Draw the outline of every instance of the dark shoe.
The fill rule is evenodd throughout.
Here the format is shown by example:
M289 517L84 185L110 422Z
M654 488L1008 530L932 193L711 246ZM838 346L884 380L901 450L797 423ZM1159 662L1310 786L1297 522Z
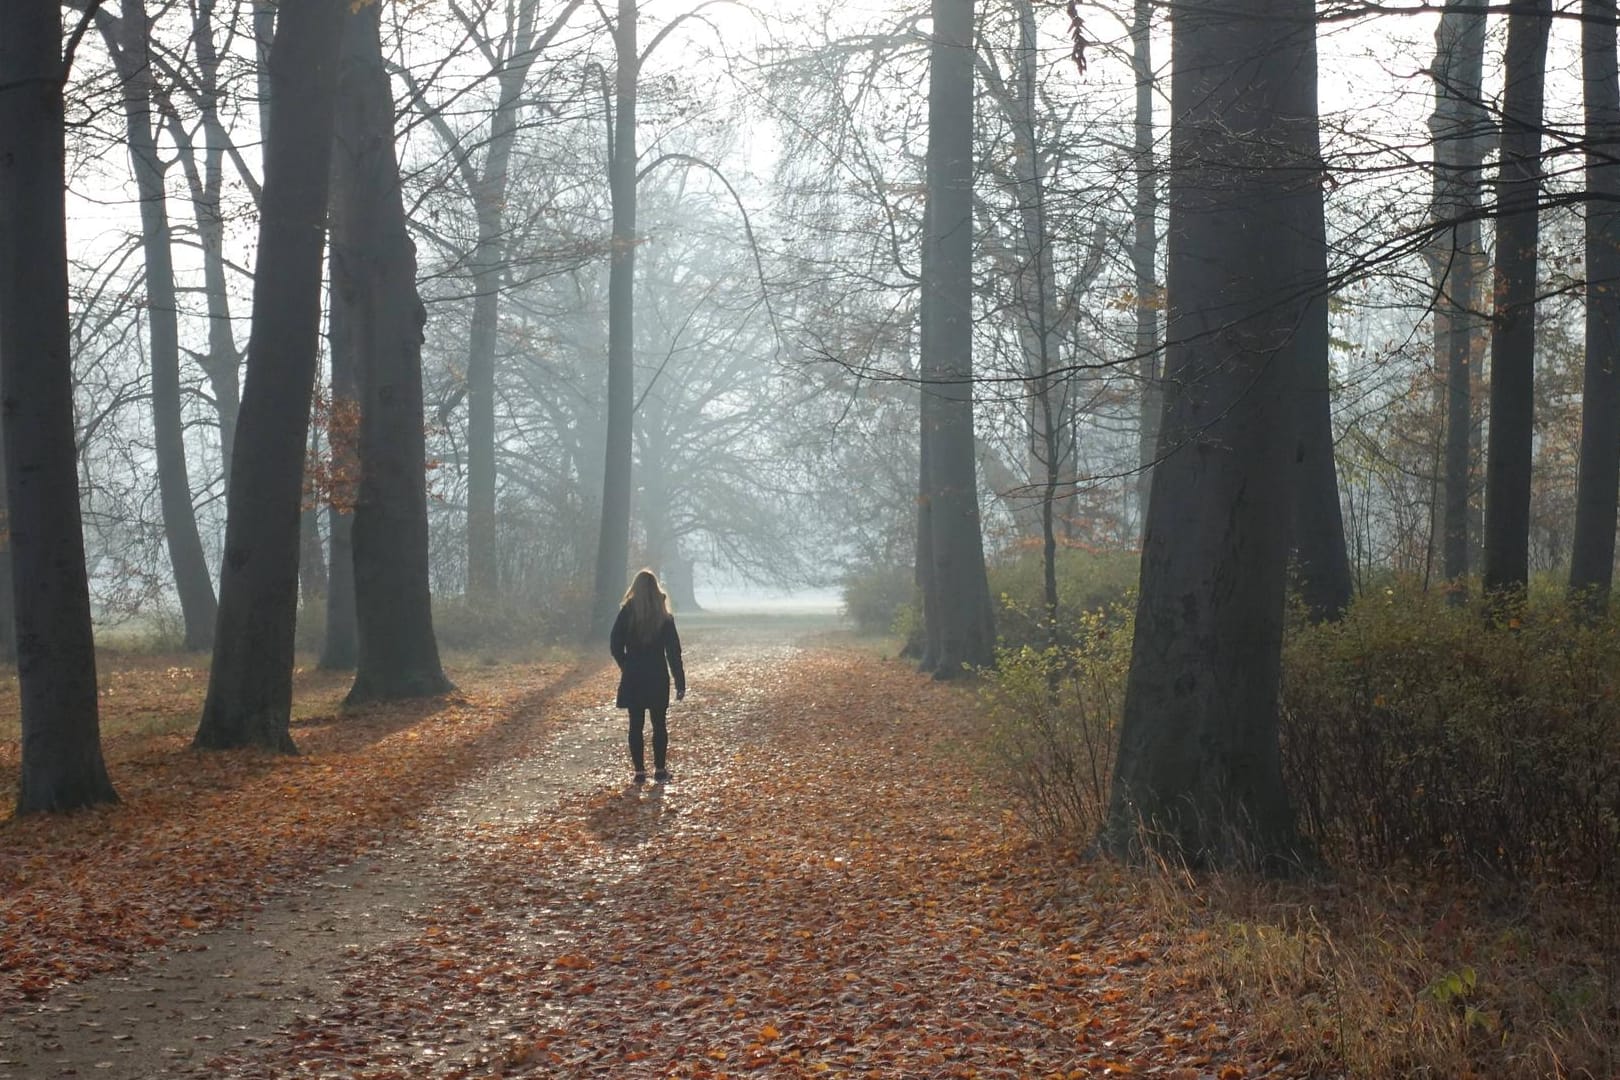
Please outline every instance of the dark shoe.
M660 783L669 781L672 778L668 769L660 768L655 771L654 776L655 781Z
M643 770L637 770L634 775L634 783L638 785L646 783L647 779L647 773Z

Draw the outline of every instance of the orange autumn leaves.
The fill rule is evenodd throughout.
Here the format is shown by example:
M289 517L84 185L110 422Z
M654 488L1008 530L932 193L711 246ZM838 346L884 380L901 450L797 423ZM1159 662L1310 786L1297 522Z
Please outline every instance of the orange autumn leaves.
M861 651L764 648L707 661L693 642L695 694L671 717L673 784L633 788L619 743L590 742L600 755L560 798L471 841L435 902L383 945L331 958L338 992L247 1047L222 1048L212 1075L357 1078L842 1076L1259 1078L1280 1067L1236 1036L1232 1020L1159 959L1169 945L1123 874L1076 865L1032 846L975 767L979 720L971 693L938 685ZM296 730L306 758L197 755L154 736L114 755L127 803L102 814L10 832L0 859L4 933L23 925L34 938L24 962L0 974L0 992L11 1003L186 929L227 919L275 886L294 888L315 869L378 841L482 763L525 755L577 734L531 722L563 685L556 670L496 672L450 700L310 719ZM127 910L77 910L93 872L131 894ZM602 677L580 689L575 713L611 692Z
M301 708L319 712L293 721L302 754L296 758L250 752L200 753L187 749L206 672L139 662L103 678L103 723L108 761L123 802L77 815L9 821L0 830L0 1011L97 972L116 969L135 953L236 916L278 887L294 886L320 868L353 857L496 749L516 705L558 679L560 668L535 668L469 673L458 696L344 713L338 711L345 678L300 672L297 690ZM0 767L15 772L15 743L0 751Z
M417 1074L436 1077L1018 1076L1243 1078L1265 1076L1271 1063L1252 1059L1226 1017L1156 962L1165 945L1121 877L1073 868L1034 848L981 787L971 764L977 720L970 697L858 652L817 651L754 666L735 665L703 682L702 705L672 718L673 785L635 789L617 761L533 824L471 856L456 897L432 917L432 930L360 958L343 977L364 990L358 1003L295 1024L278 1076L321 1077L361 1046L381 1076L410 1064L408 1041L462 1048Z

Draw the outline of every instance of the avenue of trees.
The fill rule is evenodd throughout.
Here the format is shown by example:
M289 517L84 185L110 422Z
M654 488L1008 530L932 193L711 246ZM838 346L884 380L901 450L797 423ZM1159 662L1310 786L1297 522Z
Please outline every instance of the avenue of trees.
M98 751L95 633L158 626L212 663L195 745L290 751L291 676L299 647L354 675L351 702L429 696L451 689L439 659L443 627L515 619L522 632L600 638L634 565L656 566L683 611L715 577L777 588L898 579L915 609L908 654L938 679L993 666L999 639L991 571L1019 559L1040 564L1036 625L1052 647L1074 639L1060 564L1080 552L1141 550L1133 642L1103 846L1128 856L1146 839L1206 862L1300 857L1276 719L1286 620L1337 621L1369 587L1418 581L1510 627L1538 575L1555 575L1587 618L1603 617L1612 586L1620 464L1620 99L1614 0L1392 10L1291 0L1213 0L1113 9L994 0L781 10L738 0L372 0L11 0L0 14L0 405L10 572L0 589L0 635L17 660L23 727L19 811L64 810L117 798Z

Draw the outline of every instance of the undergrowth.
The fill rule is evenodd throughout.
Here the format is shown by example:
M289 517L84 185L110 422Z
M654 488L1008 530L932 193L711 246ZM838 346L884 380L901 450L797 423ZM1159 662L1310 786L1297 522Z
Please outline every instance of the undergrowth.
M1060 547L1054 564L1060 601L1057 620L1059 628L1072 628L1089 613L1111 609L1122 602L1135 586L1140 561L1137 551ZM1015 648L1027 645L1040 648L1051 644L1050 624L1044 602L1044 564L1039 550L1021 546L992 560L987 567L989 590L997 600L997 634L1004 646ZM920 601L915 588L913 567L909 566L871 566L851 571L842 582L843 609L860 634L893 635L908 640L920 632Z
M1440 595L1390 589L1362 598L1339 624L1294 628L1285 646L1282 726L1285 771L1304 829L1340 865L1445 864L1460 872L1482 870L1524 880L1591 880L1614 877L1620 865L1620 621L1582 621L1560 600L1547 601L1509 616L1504 627L1491 627L1480 610L1450 605Z
M1139 872L1139 892L1175 942L1169 961L1185 980L1234 1009L1257 1041L1288 1066L1285 1075L1342 1075L1370 1080L1414 1076L1476 1080L1614 1077L1620 1066L1617 1015L1615 898L1584 889L1559 889L1498 882L1448 882L1409 872L1397 876L1350 869L1333 882L1268 882L1241 875L1193 875L1161 865Z
M1239 874L1196 875L1164 864L1137 872L1137 892L1169 930L1178 977L1229 1003L1292 1075L1483 1077L1620 1077L1620 619L1582 620L1560 599L1549 595L1493 624L1477 609L1393 587L1360 599L1339 625L1289 627L1285 649L1281 722L1285 775L1305 832L1326 857L1331 878L1278 884ZM1074 850L1088 847L1103 820L1129 656L1131 611L1123 605L1069 620L1070 640L1057 648L1009 647L984 691L992 727L988 739L1012 802L1032 831Z
M1133 619L1128 604L1083 613L1073 625L1072 644L1005 648L999 652L996 673L986 682L983 693L994 723L988 746L1012 799L1013 807L1033 833L1044 839L1058 841L1095 835L1102 827L1113 770L1125 673L1129 662Z

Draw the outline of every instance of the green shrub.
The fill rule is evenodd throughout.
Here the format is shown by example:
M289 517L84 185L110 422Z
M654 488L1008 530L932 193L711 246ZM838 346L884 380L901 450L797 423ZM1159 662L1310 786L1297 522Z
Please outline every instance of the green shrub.
M842 583L843 606L846 616L853 622L858 633L866 635L897 634L905 638L916 620L913 610L915 586L913 569L908 566L871 566L854 570L846 575Z
M1059 602L1058 623L1062 640L1083 624L1086 613L1115 607L1136 586L1139 572L1139 553L1132 551L1104 551L1073 547L1057 551L1056 572ZM1049 644L1044 593L1044 569L1041 551L1024 549L1014 557L997 561L990 569L991 594L998 597L997 632L1001 643L1010 649L1025 646L1044 647Z
M1285 772L1304 826L1331 857L1365 866L1441 861L1460 869L1488 867L1518 876L1613 876L1620 856L1620 621L1583 625L1562 600L1539 601L1501 627L1489 627L1479 609L1449 605L1439 594L1390 588L1359 598L1341 624L1295 628L1285 644L1282 728Z
M1073 645L1041 648L1025 645L1002 650L982 692L994 722L990 748L1018 812L1035 834L1057 841L1086 844L1100 831L1107 809L1133 626L1132 606L1128 596L1110 609L1099 608L1081 615L1070 628Z

